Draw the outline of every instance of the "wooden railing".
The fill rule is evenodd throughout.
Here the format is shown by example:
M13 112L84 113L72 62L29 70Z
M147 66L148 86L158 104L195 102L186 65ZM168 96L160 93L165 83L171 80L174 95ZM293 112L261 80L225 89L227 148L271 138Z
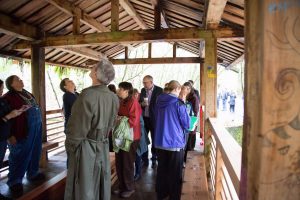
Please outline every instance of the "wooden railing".
M59 146L55 148L49 150L48 153L50 156L53 155L58 154L64 151L65 151L64 144L65 140L64 125L64 119L61 108L56 110L51 110L46 112L47 136L47 141L54 142L58 142L59 144Z
M241 163L241 158L242 150L238 143L234 139L225 128L224 126L220 124L216 118L209 118L208 121L208 128L207 133L211 133L210 144L209 167L210 181L209 183L215 200L220 200L218 199L227 200L234 200L238 199L240 179Z

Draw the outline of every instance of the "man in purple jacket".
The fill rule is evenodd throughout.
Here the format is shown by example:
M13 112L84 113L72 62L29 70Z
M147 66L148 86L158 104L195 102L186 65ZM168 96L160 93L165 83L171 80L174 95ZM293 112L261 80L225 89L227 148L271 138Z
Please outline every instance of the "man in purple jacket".
M186 96L181 100L178 98L181 88L180 84L176 81L172 81L167 85L169 93L165 93L158 96L155 111L155 131L156 135L155 140L155 148L157 149L158 163L156 185L157 199L160 200L167 198L174 200L179 200L181 193L181 184L184 153L185 141L185 130L189 128L190 122L190 118L184 103Z

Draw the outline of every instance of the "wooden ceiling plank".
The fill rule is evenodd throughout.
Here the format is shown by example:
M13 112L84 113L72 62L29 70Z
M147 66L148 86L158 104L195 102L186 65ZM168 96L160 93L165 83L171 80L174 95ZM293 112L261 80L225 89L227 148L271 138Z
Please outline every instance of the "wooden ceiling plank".
M49 3L58 8L58 9L71 16L76 15L76 13L81 12L82 14L80 18L80 21L85 24L101 32L107 32L111 31L105 26L92 17L84 11L78 7L73 6L70 2L63 0L45 0Z
M137 12L133 6L130 2L129 0L120 0L120 4L124 9L136 22L142 29L148 29L148 26L147 25L141 17Z

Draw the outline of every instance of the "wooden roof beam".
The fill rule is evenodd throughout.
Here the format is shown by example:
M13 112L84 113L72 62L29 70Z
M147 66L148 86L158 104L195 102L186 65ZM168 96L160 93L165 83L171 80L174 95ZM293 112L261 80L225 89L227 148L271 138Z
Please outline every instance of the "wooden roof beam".
M147 25L137 12L133 6L130 2L129 0L119 0L120 5L121 5L126 12L131 16L142 29L149 29L148 25Z
M208 29L215 29L218 27L222 17L227 1L228 0L206 0L205 3L205 13L203 22L204 27Z
M161 27L164 28L169 28L170 26L170 25L166 17L166 15L162 7L161 0L151 0L151 3L154 10L157 5L160 6Z
M39 29L33 26L23 22L19 21L8 16L3 14L0 14L1 19L0 22L0 32L25 40L33 41L35 44L39 40L39 36L38 33L44 33L43 31L39 31ZM102 53L89 48L60 48L62 51L70 53L88 58L94 60L105 57L107 56L103 54ZM25 49L30 49L32 45L30 45Z
M194 63L203 63L204 61L204 59L197 57L177 57L175 58L144 58L126 59L112 59L110 60L114 65L118 65L137 64L164 64L169 63L167 64L171 64Z
M194 41L214 37L218 38L227 37L239 37L243 36L243 32L238 30L234 30L229 28L224 28L216 30L206 30L199 28L192 27L194 28L181 28L171 29L149 30L125 31L119 31L107 33L108 32L100 33L96 33L80 35L73 35L57 36L47 37L43 40L39 42L40 45L45 47L66 46L87 46L97 44L117 44L119 43L124 44L141 43L145 43L155 41L163 41L167 42L176 41ZM14 46L16 50L17 49L22 49L30 47L30 43L26 42L24 43L20 43Z

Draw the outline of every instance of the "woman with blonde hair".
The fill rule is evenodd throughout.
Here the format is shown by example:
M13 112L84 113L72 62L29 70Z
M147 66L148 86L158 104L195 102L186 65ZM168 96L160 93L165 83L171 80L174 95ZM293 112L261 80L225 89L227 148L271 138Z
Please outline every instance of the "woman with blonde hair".
M156 135L155 140L155 146L157 149L158 159L158 163L156 185L157 199L159 200L167 198L174 200L180 199L181 189L181 183L185 143L185 130L189 128L190 120L185 104L186 95L182 95L181 99L178 98L181 90L181 86L178 81L173 80L168 83L166 90L170 93L163 93L158 98L155 113L155 131Z

